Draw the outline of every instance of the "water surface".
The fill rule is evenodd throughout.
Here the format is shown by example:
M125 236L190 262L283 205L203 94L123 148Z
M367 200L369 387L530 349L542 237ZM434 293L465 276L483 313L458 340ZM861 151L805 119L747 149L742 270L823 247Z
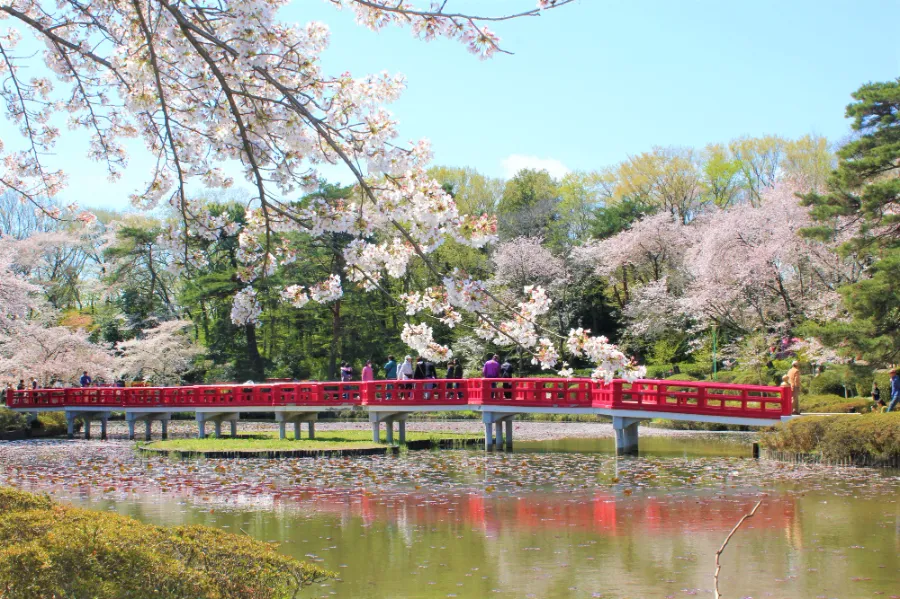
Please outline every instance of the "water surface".
M0 483L50 490L57 498L95 509L108 509L159 524L200 523L280 543L284 552L337 571L341 578L310 589L306 596L350 598L411 597L662 598L712 594L715 551L739 518L761 499L760 511L735 536L724 555L721 588L726 597L843 598L900 596L900 509L897 502L900 479L896 472L784 465L731 456L708 457L710 453L744 451L724 437L709 435L692 450L681 443L642 439L642 457L621 459L590 451L590 440L571 440L526 451L522 442L512 454L472 451L412 452L401 456L323 460L178 461L133 458L125 444L82 442L0 444Z

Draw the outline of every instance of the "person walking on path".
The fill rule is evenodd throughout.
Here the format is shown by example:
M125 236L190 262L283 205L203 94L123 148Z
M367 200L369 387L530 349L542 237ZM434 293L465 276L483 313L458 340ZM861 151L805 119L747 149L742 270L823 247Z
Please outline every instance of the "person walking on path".
M397 370L398 366L396 361L393 355L389 355L387 363L384 364L385 379L390 380L394 380L398 378L397 374Z
M890 402L887 408L887 412L892 412L900 400L900 377L898 374L896 369L892 369L889 373L891 377L890 382Z
M792 414L796 415L800 415L800 397L801 389L800 364L798 361L794 361L787 374L789 386L791 387L792 393Z
M374 372L372 366L372 361L368 360L362 370L362 381L365 382L374 380Z
M82 375L79 380L81 387L88 387L91 385L92 381L91 377L89 376L87 371L84 371Z

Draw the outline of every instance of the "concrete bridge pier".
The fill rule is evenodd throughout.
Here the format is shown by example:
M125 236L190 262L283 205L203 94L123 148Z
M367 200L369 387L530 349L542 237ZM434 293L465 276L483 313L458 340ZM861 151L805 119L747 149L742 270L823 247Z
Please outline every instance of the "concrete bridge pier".
M613 422L616 438L616 451L617 455L637 455L638 451L638 426L641 419L635 418L613 416Z
M126 411L126 420L128 427L128 436L129 440L135 440L135 430L137 422L145 422L145 429L144 440L149 442L152 438L152 422L155 420L161 422L161 439L167 439L168 433L168 421L170 420L171 414L167 412L144 412Z
M394 423L397 422L398 426L398 440L399 444L406 444L406 420L409 414L405 412L384 412L376 411L370 413L370 421L372 424L373 438L373 442L380 443L380 426L382 422L385 423L386 431L386 442L393 445L394 439Z
M231 436L237 437L237 422L239 419L239 414L234 412L203 412L199 411L195 413L198 426L198 438L202 439L206 438L206 423L211 421L214 425L214 434L215 438L221 438L221 432L222 422L230 422Z
M482 418L485 429L485 450L490 451L494 449L501 449L512 450L513 446L513 427L512 422L516 415L515 413L495 412L482 412ZM505 439L504 436L504 427L505 429Z
M288 423L293 423L295 440L301 439L301 424L306 421L308 428L308 433L309 439L315 439L315 424L317 420L317 412L300 413L282 412L276 412L275 416L279 426L279 439L286 439L286 427Z
M111 414L109 411L101 411L97 412L66 410L65 415L67 423L67 435L69 439L74 439L75 419L80 416L83 421L85 439L91 439L91 425L93 420L100 420L101 430L100 440L107 440L107 422Z

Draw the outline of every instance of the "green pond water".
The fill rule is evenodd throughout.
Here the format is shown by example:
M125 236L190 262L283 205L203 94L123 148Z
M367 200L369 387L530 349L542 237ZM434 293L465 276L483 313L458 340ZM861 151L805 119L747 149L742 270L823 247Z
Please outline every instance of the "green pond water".
M615 459L606 440L568 440L533 444L519 443L512 454L462 450L406 453L400 456L325 460L249 460L237 462L150 460L132 457L124 444L88 442L0 445L0 483L48 491L59 499L94 509L112 510L157 524L205 524L279 543L283 552L337 571L340 579L309 588L304 596L351 598L526 597L545 598L630 598L712 596L715 552L735 523L761 499L760 511L737 532L723 556L720 588L725 598L837 598L900 597L900 476L897 472L784 465L750 459L748 437L705 435L689 439L641 438L641 457Z

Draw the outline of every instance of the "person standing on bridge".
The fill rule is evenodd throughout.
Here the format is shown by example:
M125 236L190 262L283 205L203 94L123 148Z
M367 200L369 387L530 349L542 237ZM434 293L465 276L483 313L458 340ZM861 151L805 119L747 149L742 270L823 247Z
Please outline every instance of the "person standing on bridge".
M92 380L87 371L84 371L82 375L79 380L81 387L85 388L91 386Z
M410 380L414 378L415 370L413 366L412 360L411 356L407 355L397 371L397 380Z
M500 373L500 364L498 355L493 355L491 359L486 362L483 367L483 378L498 378Z
M500 370L499 356L495 354L484 364L482 373L484 378L498 378ZM491 388L493 389L497 388L497 383L491 382ZM492 399L496 399L494 391L491 393Z
M798 361L794 361L787 374L787 379L792 391L792 412L795 416L800 414L800 397L801 389L800 364Z
M389 355L387 363L386 362L384 366L385 380L394 380L398 378L397 374L397 370L398 366L396 361L393 355Z
M34 391L35 390L39 388L39 384L36 378L32 378L31 383L31 387Z
M365 365L362 370L362 382L374 381L374 372L372 366L372 360L367 360Z
M514 373L514 368L508 357L500 366L499 374L500 378L512 378ZM512 389L512 384L507 382L502 383L504 389ZM505 390L504 395L504 399L511 399L511 393Z
M889 371L890 379L890 402L887 408L887 412L892 412L900 400L900 377L898 374L896 369L892 369Z

